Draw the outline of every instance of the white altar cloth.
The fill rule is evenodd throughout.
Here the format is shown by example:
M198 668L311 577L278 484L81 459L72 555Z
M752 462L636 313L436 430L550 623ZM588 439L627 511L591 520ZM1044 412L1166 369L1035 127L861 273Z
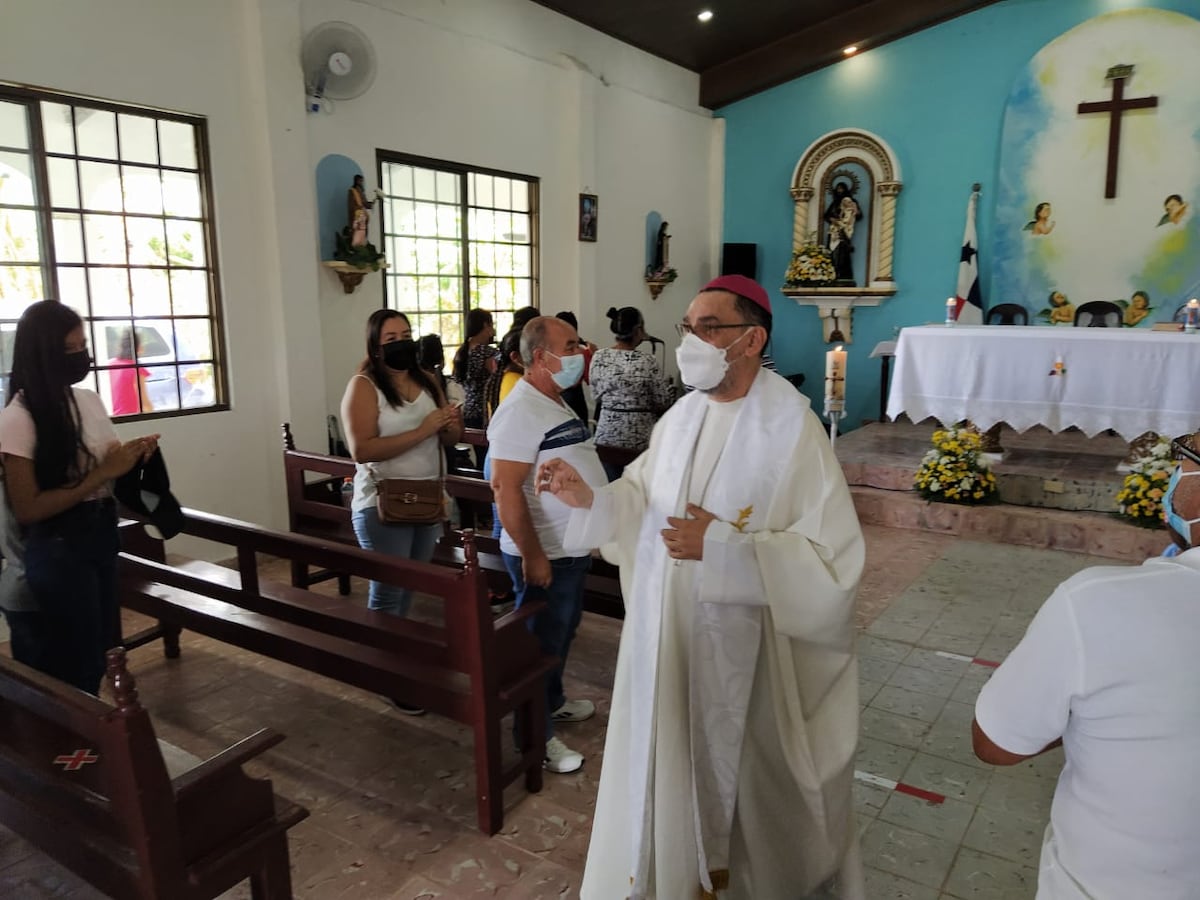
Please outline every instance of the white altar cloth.
M1039 326L959 326L929 325L901 330L886 412L891 420L905 412L914 423L932 416L947 425L967 418L984 430L1002 421L1019 432L1039 424L1055 432L1075 425L1089 437L1110 428L1129 441L1149 430L1170 437L1200 429L1200 336L1146 330ZM1052 375L1057 363L1062 363L1062 374Z

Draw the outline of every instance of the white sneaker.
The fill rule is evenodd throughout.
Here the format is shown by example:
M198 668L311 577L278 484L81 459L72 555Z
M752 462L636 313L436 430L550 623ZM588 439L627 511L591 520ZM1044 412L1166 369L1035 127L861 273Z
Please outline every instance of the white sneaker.
M554 712L551 717L554 722L567 723L582 722L594 716L596 707L592 701L584 699L567 701Z
M568 748L558 737L552 737L546 744L545 756L543 766L548 771L560 774L565 774L574 772L581 768L584 760L581 754Z

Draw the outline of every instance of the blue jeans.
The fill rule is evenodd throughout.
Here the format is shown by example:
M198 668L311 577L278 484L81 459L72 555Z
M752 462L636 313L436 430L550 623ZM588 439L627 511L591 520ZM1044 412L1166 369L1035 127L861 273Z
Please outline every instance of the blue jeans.
M559 665L547 675L546 741L553 737L553 722L551 716L566 701L562 677L570 647L581 619L585 579L591 565L591 556L567 557L551 561L552 581L548 588L528 586L525 582L521 557L502 552L503 559L513 582L517 609L527 600L546 600L547 607L533 619L530 628L538 640L541 652L559 657Z
M426 525L402 525L381 523L375 507L352 512L352 525L361 548L400 558L428 563L432 558L436 544L443 531L442 525L437 523ZM368 608L402 617L407 616L411 603L411 590L392 584L370 581Z
M493 539L498 540L501 538L502 528L500 517L499 517L497 504L492 503L491 507L493 520L492 531L492 535ZM491 473L491 458L489 456L485 458L482 470L483 477L490 483Z
M28 527L25 538L24 561L27 583L38 605L38 611L8 613L13 656L17 660L91 694L97 694L106 668L105 651L121 644L120 612L116 586L116 568L119 543L115 505L112 500L84 501L58 515Z

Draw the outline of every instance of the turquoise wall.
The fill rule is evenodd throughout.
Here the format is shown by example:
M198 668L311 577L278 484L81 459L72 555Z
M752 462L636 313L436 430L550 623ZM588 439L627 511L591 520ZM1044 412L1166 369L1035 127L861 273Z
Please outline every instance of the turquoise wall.
M879 414L879 361L867 359L876 342L893 338L894 328L943 320L945 298L954 294L966 207L972 181L983 183L978 221L981 279L986 306L998 158L1004 107L1014 79L1045 44L1086 19L1118 9L1148 7L1172 10L1200 17L1200 0L1161 0L1151 3L1092 0L1004 0L976 12L859 55L717 111L726 121L724 241L759 244L759 278L771 292L776 317L772 352L782 373L804 372L805 389L819 412L823 393L824 351L816 309L799 306L778 292L790 257L793 204L789 194L792 172L808 144L830 131L851 126L874 132L890 144L900 163L904 187L898 201L894 276L900 290L880 308L855 309L847 367L847 429Z

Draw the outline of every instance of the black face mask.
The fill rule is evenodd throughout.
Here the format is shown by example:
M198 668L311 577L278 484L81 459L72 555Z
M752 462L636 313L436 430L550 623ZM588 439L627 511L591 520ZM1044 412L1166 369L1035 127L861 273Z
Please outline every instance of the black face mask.
M87 350L78 351L65 353L62 372L67 384L76 384L85 379L89 373L92 365L92 360Z
M382 346L382 355L383 361L388 368L398 371L408 371L416 368L418 360L418 347L416 341L409 339L390 342Z

